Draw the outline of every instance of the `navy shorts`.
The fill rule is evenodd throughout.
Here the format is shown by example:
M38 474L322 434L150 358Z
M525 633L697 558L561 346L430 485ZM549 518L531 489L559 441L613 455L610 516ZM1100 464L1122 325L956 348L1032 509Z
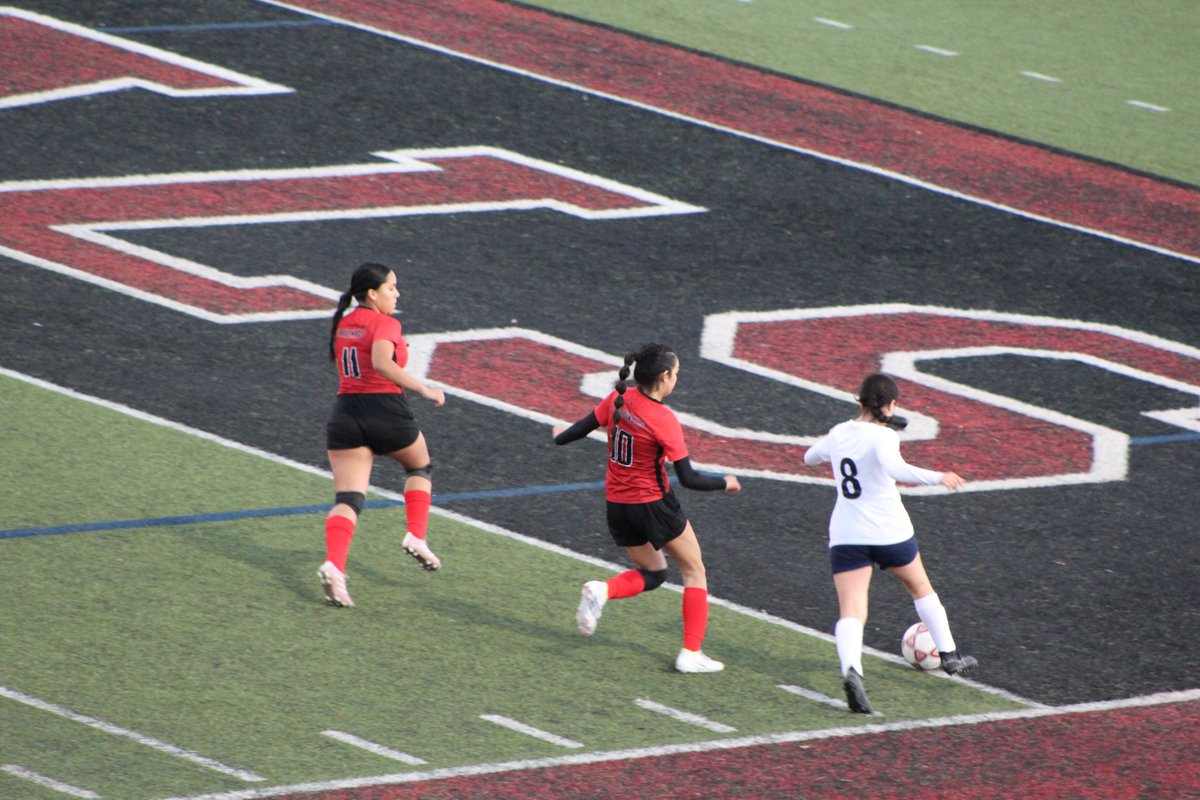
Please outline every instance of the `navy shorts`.
M619 503L608 501L607 506L607 520L610 534L617 545L623 547L633 547L651 543L656 551L684 532L687 526L688 520L673 492L666 494L661 500L638 504Z
M367 446L377 455L388 454L412 445L420 434L420 430L409 408L404 395L395 393L373 394L341 394L337 396L326 426L327 449L334 450L350 449Z
M919 553L915 536L902 542L888 545L868 545L864 544L844 545L837 545L830 548L831 571L835 574L876 564L882 569L905 566L913 561Z

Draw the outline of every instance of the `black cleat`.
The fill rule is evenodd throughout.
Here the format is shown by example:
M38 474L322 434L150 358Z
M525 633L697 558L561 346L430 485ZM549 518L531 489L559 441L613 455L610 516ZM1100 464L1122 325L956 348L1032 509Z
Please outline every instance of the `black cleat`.
M961 655L957 650L951 652L941 653L941 669L950 675L957 675L967 671L977 666L979 661L974 657L969 655Z
M866 695L861 675L851 667L846 676L843 684L849 708L853 713L874 714Z

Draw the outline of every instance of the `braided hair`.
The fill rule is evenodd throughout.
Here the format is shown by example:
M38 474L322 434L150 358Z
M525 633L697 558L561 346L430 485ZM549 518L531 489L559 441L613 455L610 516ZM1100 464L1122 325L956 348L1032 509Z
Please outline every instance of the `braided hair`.
M336 360L335 343L338 326L353 299L361 303L365 300L368 292L373 289L377 289L387 281L388 274L392 272L391 268L381 264L371 262L367 262L358 267L352 275L350 288L340 296L336 311L333 315L329 343L329 357L331 361Z
M864 380L859 391L858 401L864 411L869 411L874 419L897 431L903 430L908 424L906 419L897 415L889 416L884 414L882 409L890 403L899 398L899 389L894 379L887 375L880 373L868 375Z
M620 418L620 409L624 404L624 395L632 365L635 384L644 389L650 389L660 374L675 368L678 363L678 358L672 349L663 344L651 343L642 346L638 351L627 354L619 371L615 388L618 393L614 403L614 425Z

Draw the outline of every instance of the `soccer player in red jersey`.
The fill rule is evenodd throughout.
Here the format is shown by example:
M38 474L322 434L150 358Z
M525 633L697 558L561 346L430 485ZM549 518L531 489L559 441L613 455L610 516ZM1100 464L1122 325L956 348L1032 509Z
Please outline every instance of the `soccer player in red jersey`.
M587 581L583 586L576 616L578 629L585 637L593 634L607 600L631 597L661 586L667 575L666 552L680 569L683 585L683 646L676 659L675 668L684 673L717 672L725 665L706 656L701 649L707 626L708 602L706 575L698 540L670 485L666 462L671 462L682 485L697 490L724 490L731 494L741 491L738 479L731 475L721 477L698 474L691 465L680 422L663 401L674 390L680 369L677 355L662 344L649 344L626 356L616 387L594 410L571 426L557 425L553 429L555 443L562 445L582 438L602 426L608 431L608 465L605 479L608 527L615 543L624 548L637 567L603 581ZM625 391L632 364L636 391Z
M407 394L415 393L441 407L446 400L443 390L427 387L405 370L408 354L400 322L393 317L399 296L395 272L382 264L364 263L352 275L350 289L341 296L330 329L330 359L338 366L339 390L326 428L327 452L335 483L335 503L325 520L326 559L317 572L330 606L354 607L346 586L346 564L350 543L365 500L375 455L387 455L401 464L407 472L404 488L407 529L401 548L428 570L437 570L442 564L425 541L431 502L430 458L426 442L407 404ZM347 314L352 298L358 305Z

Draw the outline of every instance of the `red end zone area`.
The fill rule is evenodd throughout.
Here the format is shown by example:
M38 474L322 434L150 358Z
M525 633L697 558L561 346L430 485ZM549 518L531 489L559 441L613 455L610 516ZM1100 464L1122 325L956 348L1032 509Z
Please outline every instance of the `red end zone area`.
M979 800L997 798L1068 798L1090 800L1195 798L1200 776L1200 698L1191 691L1172 701L1143 705L1094 704L1034 713L1043 715L978 721L918 722L913 725L815 732L811 738L772 744L628 758L577 764L520 770L519 765L495 765L495 772L406 783L290 795L300 800L496 799L657 797L684 798L724 797L888 800L932 795Z

